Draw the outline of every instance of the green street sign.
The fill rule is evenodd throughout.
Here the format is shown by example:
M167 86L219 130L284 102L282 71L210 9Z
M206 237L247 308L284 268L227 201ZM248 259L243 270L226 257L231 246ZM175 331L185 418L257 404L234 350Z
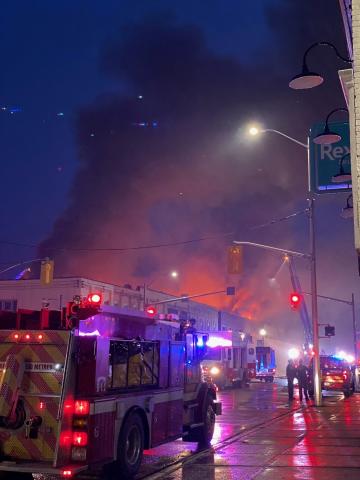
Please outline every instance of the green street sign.
M317 123L312 126L309 133L309 162L310 184L311 191L318 194L351 191L351 183L336 183L332 181L332 177L340 173L340 166L341 158L344 172L351 173L350 152L350 139L349 124L344 122L329 123L329 127L330 131L337 133L341 136L341 141L328 145L320 145L313 142L314 137L322 133L325 127L325 123Z

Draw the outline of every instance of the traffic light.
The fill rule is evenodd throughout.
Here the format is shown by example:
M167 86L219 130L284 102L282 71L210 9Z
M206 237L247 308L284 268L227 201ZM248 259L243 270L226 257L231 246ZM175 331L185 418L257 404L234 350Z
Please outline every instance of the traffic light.
M92 293L83 299L78 295L74 296L73 301L68 303L66 310L66 328L71 329L79 327L79 321L87 319L98 314L101 306L102 298L101 294L97 293Z
M153 306L147 306L146 308L146 312L148 316L152 318L153 317L155 317L157 313L157 309Z
M81 303L76 300L75 300L71 302L68 302L66 310L66 328L68 329L72 329L77 327L78 325L79 317L78 319L80 308L80 304Z
M290 304L292 309L297 309L299 308L301 303L302 297L299 293L295 292L292 292L290 296Z
M241 274L243 270L243 262L242 247L240 246L232 246L228 248L228 273L231 274Z
M45 286L51 284L53 280L54 268L54 261L47 258L45 260L41 261L40 284Z
M335 327L333 326L328 325L326 326L325 327L325 335L326 337L335 336Z

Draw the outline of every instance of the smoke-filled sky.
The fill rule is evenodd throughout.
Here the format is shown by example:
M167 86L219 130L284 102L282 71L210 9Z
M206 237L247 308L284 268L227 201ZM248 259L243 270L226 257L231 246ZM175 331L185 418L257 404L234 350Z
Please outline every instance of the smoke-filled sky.
M1 193L2 263L48 255L55 258L56 275L78 275L116 283L148 284L175 293L199 293L235 284L239 290L235 298L207 297L206 302L243 314L277 334L302 338L299 316L289 310L288 297L291 290L288 272L282 268L275 283L268 283L282 262L278 256L254 249L245 249L244 275L233 278L226 274L226 248L234 238L308 251L308 234L306 214L262 228L252 228L306 208L306 152L302 148L270 133L254 142L245 137L246 125L253 120L305 141L310 126L334 108L345 106L336 72L347 65L337 61L332 51L321 48L310 53L311 65L327 77L323 86L310 92L293 92L287 86L289 79L300 70L303 52L313 41L333 41L345 55L346 47L337 0L297 2L286 0L265 0L253 2L210 0L186 1L107 0L50 2L43 0L10 0L3 3L0 51L3 65L1 88L0 134L3 178ZM348 298L358 291L357 259L353 248L353 223L338 216L347 199L344 193L317 198L317 227L319 294ZM338 336L324 345L328 350L351 348L351 311L346 307L320 301L320 319L338 326ZM182 245L120 252L90 250L113 249L181 242L206 237L214 238ZM299 261L297 267L305 290L309 289L308 267ZM178 281L169 280L168 273L175 268L179 273Z

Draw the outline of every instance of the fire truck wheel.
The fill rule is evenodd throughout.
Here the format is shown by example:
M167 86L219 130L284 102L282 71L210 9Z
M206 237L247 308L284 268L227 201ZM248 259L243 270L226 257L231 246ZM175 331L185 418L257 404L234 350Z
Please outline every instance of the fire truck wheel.
M144 444L144 426L141 418L137 413L133 413L126 419L124 424L120 433L117 451L117 462L118 472L121 473L121 478L127 479L128 478L132 478L138 471L142 461Z
M214 409L213 404L213 398L209 395L207 395L204 404L204 411L203 409L204 415L204 426L200 427L197 433L198 438L197 439L198 443L203 446L208 446L210 443L214 433L215 423L216 418Z

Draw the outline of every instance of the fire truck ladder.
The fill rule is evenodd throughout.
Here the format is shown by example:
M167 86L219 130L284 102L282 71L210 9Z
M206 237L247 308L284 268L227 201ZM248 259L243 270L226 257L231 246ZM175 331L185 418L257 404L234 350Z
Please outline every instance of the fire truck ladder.
M300 304L299 312L303 326L304 331L305 347L307 349L309 348L309 344L313 344L313 335L311 323L305 301L303 300ZM297 275L295 265L291 255L286 255L284 259L288 264L289 269L290 273L291 281L294 292L302 292L300 281Z

